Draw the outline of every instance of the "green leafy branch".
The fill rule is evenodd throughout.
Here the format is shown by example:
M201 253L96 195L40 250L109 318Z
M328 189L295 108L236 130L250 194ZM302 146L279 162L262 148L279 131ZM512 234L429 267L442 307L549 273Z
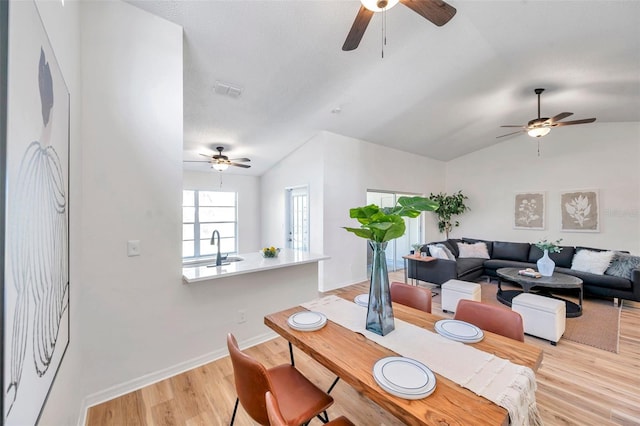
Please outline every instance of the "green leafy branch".
M348 231L360 237L368 239L377 242L385 242L400 237L405 234L406 226L403 217L415 218L419 216L422 211L435 211L438 207L438 203L424 197L408 197L404 196L398 198L396 206L381 208L374 204L350 209L350 217L358 220L361 225L360 228L343 227Z

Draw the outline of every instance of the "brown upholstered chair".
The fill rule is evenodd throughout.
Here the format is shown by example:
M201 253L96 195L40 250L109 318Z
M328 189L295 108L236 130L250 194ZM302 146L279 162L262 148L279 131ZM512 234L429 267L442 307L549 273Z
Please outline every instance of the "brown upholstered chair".
M272 393L268 391L265 396L266 402L267 411L270 423L271 426L295 426L292 424L286 422L280 411L279 405ZM326 422L326 426L354 426L354 424L345 417L342 416L327 423Z
M431 313L432 299L432 294L430 290L424 287L414 286L398 282L391 282L390 289L391 297L392 301L398 303L429 313Z
M519 341L524 342L524 334L523 321L520 314L504 307L491 305L471 300L461 299L458 303L455 314L454 319L464 321L475 325L483 330L498 334Z
M333 402L333 398L317 387L291 365L285 364L272 368L267 369L260 363L240 350L234 336L230 332L227 337L227 344L233 366L235 384L237 396L230 425L233 425L239 402L254 421L262 425L269 426L269 421L264 394L269 391L276 395L279 401L282 414L288 425L302 425L317 416L325 423L328 419L326 410ZM321 412L325 416L320 416Z

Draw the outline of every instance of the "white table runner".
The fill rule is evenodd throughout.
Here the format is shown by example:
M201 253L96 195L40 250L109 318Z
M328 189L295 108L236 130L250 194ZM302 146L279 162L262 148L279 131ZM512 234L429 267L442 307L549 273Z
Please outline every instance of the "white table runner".
M301 304L305 308L325 314L329 320L355 332L361 333L369 339L401 355L420 361L436 373L441 375L506 409L509 413L512 425L533 426L543 425L535 401L536 382L534 373L530 368L518 365L475 348L443 337L438 334L395 318L395 330L384 337L366 330L366 308L336 296L328 296Z

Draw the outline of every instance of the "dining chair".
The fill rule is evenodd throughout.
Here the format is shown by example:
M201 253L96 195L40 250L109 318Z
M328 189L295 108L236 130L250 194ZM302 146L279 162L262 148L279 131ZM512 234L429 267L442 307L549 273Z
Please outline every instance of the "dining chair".
M464 299L461 299L458 303L454 317L454 319L464 321L475 325L481 329L519 341L524 342L524 330L522 317L519 313L503 307L491 305L476 301Z
M431 314L432 304L432 291L424 287L414 286L398 282L392 282L390 286L391 300L394 302L399 303Z
M266 392L271 392L278 397L282 414L287 424L296 425L305 424L317 416L324 424L329 420L326 410L333 402L333 398L313 384L292 365L286 364L267 369L259 362L241 351L234 336L230 332L227 336L227 344L233 367L234 378L237 396L230 424L233 426L239 402L254 421L265 426L270 424L266 406L265 397Z
M265 395L267 412L271 426L294 426L290 423L287 423L280 410L278 402L274 396L270 391L267 391ZM355 426L352 422L345 417L341 416L325 424L327 426Z

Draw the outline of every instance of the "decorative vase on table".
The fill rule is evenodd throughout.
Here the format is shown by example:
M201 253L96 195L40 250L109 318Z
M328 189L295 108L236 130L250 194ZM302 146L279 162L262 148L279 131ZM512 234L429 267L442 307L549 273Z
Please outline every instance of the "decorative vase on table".
M538 271L542 276L552 276L555 267L555 263L549 256L546 248L542 257L537 261L537 265Z
M387 270L385 249L387 245L387 241L382 243L369 240L369 244L373 251L373 258L369 294L369 300L366 323L366 329L372 332L383 336L394 330L394 319L391 301L388 272Z

